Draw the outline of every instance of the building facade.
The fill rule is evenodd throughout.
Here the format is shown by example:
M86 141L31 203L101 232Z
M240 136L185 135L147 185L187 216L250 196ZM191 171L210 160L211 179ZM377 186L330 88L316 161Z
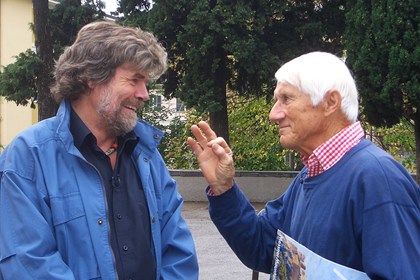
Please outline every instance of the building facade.
M34 44L34 38L29 24L33 22L33 17L32 0L0 0L0 66L3 67L15 61L15 57L20 53L30 49ZM0 145L5 146L21 131L30 126L38 120L37 115L37 110L31 109L30 106L18 106L13 102L9 102L2 98L0 100Z

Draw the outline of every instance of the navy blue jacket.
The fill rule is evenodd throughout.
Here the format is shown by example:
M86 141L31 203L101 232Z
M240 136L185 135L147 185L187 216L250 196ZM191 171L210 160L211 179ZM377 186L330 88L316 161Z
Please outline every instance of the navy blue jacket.
M211 218L228 243L244 264L255 270L270 273L272 265L273 252L277 229L279 229L309 249L329 260L366 273L373 279L420 279L420 189L406 170L390 156L365 139L348 152L334 166L319 175L304 179L308 170L304 168L296 178L287 191L280 197L267 203L264 209L259 215L236 185L221 196L209 196Z

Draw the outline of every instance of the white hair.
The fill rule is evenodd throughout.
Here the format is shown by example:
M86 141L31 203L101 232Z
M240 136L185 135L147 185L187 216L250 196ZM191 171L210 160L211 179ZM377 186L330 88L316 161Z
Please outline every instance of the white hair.
M329 53L321 52L312 52L300 56L284 64L275 74L277 82L290 84L296 87L303 92L309 95L314 106L318 105L323 99L326 93L333 89L338 91L342 97L341 109L349 121L356 122L358 114L358 93L355 82L349 70L343 60Z

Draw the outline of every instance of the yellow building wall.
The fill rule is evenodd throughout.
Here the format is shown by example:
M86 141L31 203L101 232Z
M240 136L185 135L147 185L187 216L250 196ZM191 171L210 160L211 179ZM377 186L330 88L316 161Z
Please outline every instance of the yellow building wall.
M33 34L29 25L33 20L32 0L0 0L0 65L3 67L15 61L15 57L20 53L25 51L34 45ZM6 146L17 134L37 121L37 111L27 106L18 106L13 102L8 102L1 97L0 102L0 144Z

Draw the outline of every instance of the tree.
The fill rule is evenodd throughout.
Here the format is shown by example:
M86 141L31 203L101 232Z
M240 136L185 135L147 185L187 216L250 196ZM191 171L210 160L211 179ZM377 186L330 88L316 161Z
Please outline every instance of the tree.
M383 1L368 2L360 0L349 0L346 21L345 43L347 51L347 62L354 73L360 91L362 108L368 122L375 126L384 126L389 127L403 120L407 120L414 128L416 147L416 170L420 170L420 51L419 20L420 2L415 0L399 1ZM417 176L417 182L420 183L420 176Z
M52 79L52 73L54 65L53 56L53 52L50 23L48 15L49 13L48 0L33 0L34 22L33 28L35 39L36 52L39 56L42 62L39 67L39 72L35 81L35 83L37 94L36 98L39 104L38 115L38 119L40 120L54 116L56 112L57 106L51 95L49 87Z
M97 19L103 18L104 13L101 10L104 6L101 1L88 0L82 5L80 0L64 0L57 4L51 12L48 8L48 0L33 0L34 16L34 23L32 27L35 37L36 53L30 49L16 56L16 62L5 66L0 76L0 95L5 97L6 100L13 101L18 105L27 105L29 102L33 108L36 101L39 107L39 120L55 115L57 105L51 96L49 87L53 79L53 72L54 61L62 52L65 46L70 44L74 39L79 29L84 25Z
M55 55L57 59L65 47L71 45L74 41L79 30L85 25L91 22L102 19L104 18L105 14L102 10L105 6L102 0L84 0L82 5L81 0L63 0L50 11L50 19L52 31L52 37Z
M134 1L128 0L118 0L119 7L117 8L117 12L120 13L127 15L129 17L133 17L133 14L137 14L142 12L144 11L148 11L151 9L152 5L152 1L150 0L138 0Z
M178 1L156 0L150 12L136 13L124 12L125 22L136 23L154 32L164 43L168 51L171 64L164 78L165 94L167 98L180 97L188 107L195 107L199 112L209 112L210 124L217 134L229 141L227 101L227 91L235 92L242 96L271 96L274 86L272 82L274 73L282 63L300 54L313 50L321 49L341 53L341 41L344 19L343 1L260 1L226 1L184 0Z
M28 49L27 51L16 56L16 61L4 67L2 72L0 75L0 96L2 96L8 101L13 101L18 105L26 106L29 102L33 108L34 107L33 100L35 100L37 92L35 82L37 73L40 73L40 69L42 64L42 61L39 56L35 54L32 50Z

